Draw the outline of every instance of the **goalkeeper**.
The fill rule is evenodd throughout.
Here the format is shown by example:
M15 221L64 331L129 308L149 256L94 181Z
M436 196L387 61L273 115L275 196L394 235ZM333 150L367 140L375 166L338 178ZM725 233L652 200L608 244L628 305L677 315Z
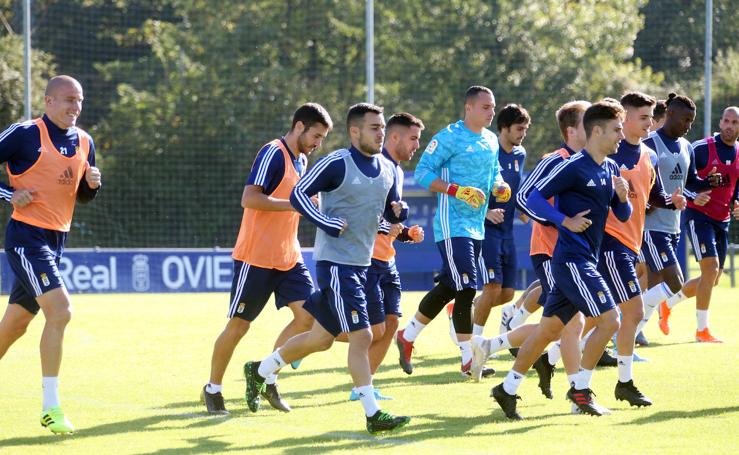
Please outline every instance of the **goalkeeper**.
M471 308L476 289L477 277L477 263L484 234L484 223L489 196L505 203L510 197L510 187L501 179L498 167L499 144L496 135L488 129L494 116L495 100L491 90L481 86L472 86L465 92L464 119L451 124L436 134L425 150L415 170L415 178L421 185L438 194L438 206L434 219L433 232L443 263L439 283L423 298L415 315L404 329L398 332L396 341L400 354L400 364L405 373L411 374L413 369L411 358L414 342L423 329L451 300L455 299L453 319L462 356L461 370L463 374L469 374L472 358L470 340L472 331Z

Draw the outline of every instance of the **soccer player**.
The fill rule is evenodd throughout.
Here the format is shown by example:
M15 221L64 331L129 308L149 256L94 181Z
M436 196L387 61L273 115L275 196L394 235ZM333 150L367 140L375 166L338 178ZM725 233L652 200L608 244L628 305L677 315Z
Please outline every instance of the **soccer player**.
M619 100L626 113L623 125L624 138L619 144L617 153L609 157L619 166L621 175L628 183L628 197L633 210L630 218L626 221L618 220L613 212L608 215L600 251L598 270L605 279L620 310L622 317L616 340L618 351L618 380L615 390L617 400L624 400L633 406L649 406L653 403L634 385L632 371L633 355L637 326L643 317L643 306L636 266L642 242L646 209L648 205L675 210L683 210L687 204L681 188L677 187L670 196L664 192L660 177L656 170L658 160L655 152L640 142L648 136L652 122L652 114L656 100L652 97L639 92L628 92Z
M474 306L473 335L482 335L491 308L511 301L514 297L517 268L517 261L515 244L513 236L513 220L515 213L515 200L512 198L505 202L498 202L493 198L489 198L488 211L485 221L485 236L482 244L479 264L483 287L482 293L476 300ZM516 196L522 177L527 152L521 144L531 123L530 116L524 107L514 104L508 104L498 113L497 120L498 137L500 148L498 159L500 172L504 181L510 186L512 195Z
M45 113L41 118L14 124L0 134L0 162L6 162L10 186L0 183L0 196L14 206L6 231L5 246L8 261L15 278L7 308L0 324L0 359L11 345L25 333L28 326L40 309L46 319L40 342L40 351L43 393L41 424L54 433L73 433L75 429L60 407L58 380L62 357L62 347L65 330L71 318L70 298L58 268L71 224L76 201L84 203L92 200L101 186L101 174L95 163L95 147L90 135L76 126L84 98L81 84L71 76L61 75L49 79L44 95Z
M546 300L541 321L531 336L527 338L504 382L493 388L491 393L509 419L522 419L516 410L517 391L527 371L539 357L548 343L559 338L565 326L578 312L595 319L596 327L587 342L582 357L582 369L566 396L583 412L593 415L602 415L606 411L593 401L590 385L593 370L608 341L619 326L618 314L607 285L597 270L597 258L608 213L611 209L621 221L627 220L632 212L628 198L628 183L620 176L618 166L606 157L616 151L623 134L622 127L623 109L619 104L608 101L601 101L590 106L584 113L583 120L587 141L584 150L560 164L544 179L538 183L527 199L527 205L537 219L544 219L556 225L559 233L552 261L553 288ZM556 195L556 207L551 206L547 199Z
M686 211L686 218L694 254L700 266L701 275L686 282L681 291L660 304L660 327L665 334L669 333L669 317L671 308L684 299L696 296L696 316L697 322L696 341L717 343L722 341L712 335L708 326L708 313L713 287L717 285L722 274L728 245L728 233L730 218L739 219L739 142L739 107L732 106L725 109L719 124L720 132L692 144L695 152L695 160L698 176L704 178L708 176L709 169L715 168L721 176L721 186L711 190L709 202L703 206L690 202Z
M663 127L666 119L666 108L667 110L666 100L657 100L654 110L653 117L653 124L650 131L657 131Z
M370 266L367 272L367 282L365 288L368 316L373 334L373 339L369 349L370 370L373 377L382 362L395 336L399 319L402 315L400 306L401 296L401 281L395 262L395 250L392 245L394 240L417 243L423 241L424 237L423 229L417 225L406 227L401 224L392 224L383 219L380 224L380 229L376 237ZM387 121L385 143L381 155L394 165L399 196L402 198L403 172L399 163L410 161L418 148L422 131L425 127L422 121L409 113L402 112L392 115ZM350 396L350 401L359 400L359 394L354 387ZM377 400L390 399L380 393L376 386L374 392Z
M314 251L319 292L313 293L303 307L314 316L315 321L310 331L295 336L260 362L247 362L244 367L247 404L253 413L259 409L259 396L266 378L290 362L329 348L340 333L347 333L349 342L348 362L350 373L366 415L366 429L373 434L392 430L404 426L410 421L410 417L394 416L380 410L373 390L368 351L372 338L368 316L365 292L366 274L371 258L379 220L381 216L391 223L401 223L407 216L407 206L399 200L395 170L391 162L381 156L385 124L382 107L360 102L349 109L346 121L352 147L333 152L322 159L298 182L290 197L291 204L310 221L318 226ZM311 198L320 192L320 210L313 205Z
M720 185L721 176L713 169L707 173L705 180L698 178L696 171L693 147L684 137L690 129L696 114L695 104L690 98L670 93L666 102L667 107L664 127L650 134L643 144L655 151L659 160L658 169L665 191L670 195L680 186L684 195L696 205L704 205L711 199L710 192L713 187ZM642 250L648 265L648 279L649 289L643 294L644 308L644 317L637 330L641 330L659 305L681 290L684 279L677 258L676 249L679 241L680 225L680 212L662 208L652 208L646 216L644 238Z
M293 312L293 319L277 337L275 347L279 347L292 336L310 329L313 319L303 308L303 303L314 290L309 272L304 263L297 236L300 214L290 204L289 197L296 183L306 170L307 156L319 146L332 128L332 121L327 111L318 103L305 103L294 112L290 131L282 137L271 141L262 147L254 160L240 203L244 209L239 233L232 255L234 262L228 321L223 331L216 340L213 350L209 382L202 388L201 399L210 414L227 414L222 394L222 380L234 350L273 294L277 308L287 307ZM275 374L269 377L263 394L272 406L284 412L290 412L290 406L280 397Z
M413 371L412 358L413 344L426 325L438 315L447 303L454 299L453 321L462 358L461 367L462 374L469 374L472 358L470 340L472 332L471 308L477 285L477 262L484 233L484 222L487 209L486 201L492 191L500 195L499 200L504 203L510 196L510 189L500 177L498 166L498 138L486 128L491 124L494 115L495 101L492 91L484 86L472 86L465 92L464 107L464 119L449 125L434 136L417 165L415 176L418 183L438 195L438 208L434 218L434 237L442 258L443 266L437 285L422 299L417 312L405 328L397 333L396 340L400 355L399 362L404 372L410 375Z

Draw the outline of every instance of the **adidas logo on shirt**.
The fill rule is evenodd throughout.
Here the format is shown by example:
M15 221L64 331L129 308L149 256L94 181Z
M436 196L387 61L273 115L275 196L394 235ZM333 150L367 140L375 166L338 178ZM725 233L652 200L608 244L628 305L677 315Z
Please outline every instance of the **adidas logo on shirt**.
M466 150L468 152L473 152L474 150L473 146L471 145L469 145Z
M621 170L628 170L628 169L625 164L622 163L620 167Z
M59 177L57 182L61 185L70 185L74 184L73 177L74 175L72 170L69 166Z
M589 181L586 186L589 187L595 187L596 185L592 179L590 180Z
M352 185L356 185L361 184L361 182L357 175L356 175L352 181Z
M675 167L671 173L669 177L670 180L682 180L683 178L683 172L681 167L679 163L677 163Z

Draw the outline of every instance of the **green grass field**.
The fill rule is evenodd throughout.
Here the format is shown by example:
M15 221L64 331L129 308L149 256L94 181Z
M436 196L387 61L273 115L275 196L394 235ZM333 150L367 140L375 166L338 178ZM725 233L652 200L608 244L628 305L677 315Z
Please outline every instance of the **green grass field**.
M490 387L500 382L512 363L508 354L491 363L499 372L495 377L477 384L461 379L457 351L447 336L447 319L442 316L429 326L417 343L416 371L409 377L400 371L394 345L374 382L395 401L381 402L388 411L414 416L408 427L379 439L366 434L361 404L346 401L351 387L346 367L346 346L338 343L330 351L308 357L297 372L288 368L279 383L294 411L285 415L267 406L255 415L248 412L243 401L242 362L269 354L276 333L287 321L290 313L268 306L237 350L224 382L224 394L232 415L225 417L208 417L198 399L201 387L207 381L212 343L225 322L226 294L197 294L74 296L74 319L67 333L61 385L62 405L79 431L71 437L53 436L40 427L40 370L37 347L43 321L39 318L0 363L0 453L30 454L34 453L75 454L92 453L165 454L257 451L261 453L335 452L380 450L389 453L580 453L594 450L600 453L733 453L739 445L739 406L737 348L739 344L739 290L722 287L716 291L711 318L713 332L727 341L721 345L700 345L693 342L695 323L693 300L680 304L673 313L673 335L663 337L653 320L646 333L653 346L638 349L650 362L634 364L637 384L656 404L650 408L632 409L613 398L616 369L597 369L593 385L600 403L612 409L614 415L598 418L572 414L564 396L567 386L561 368L552 380L556 399L547 401L539 392L533 370L521 388L520 412L528 419L509 423L489 396ZM403 307L407 316L412 314L422 293L405 293ZM488 333L496 332L500 313L496 308L491 316Z

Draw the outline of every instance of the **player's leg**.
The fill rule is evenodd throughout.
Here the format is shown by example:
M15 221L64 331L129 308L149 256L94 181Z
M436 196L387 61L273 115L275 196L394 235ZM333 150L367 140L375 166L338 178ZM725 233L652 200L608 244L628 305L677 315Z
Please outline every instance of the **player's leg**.
M7 307L0 324L0 359L2 359L12 344L25 334L28 326L39 310L38 304L31 297L21 298L13 297L13 295L19 293L15 292L11 294L11 302Z
M380 336L375 336L369 352L370 364L372 374L374 375L384 359L391 344L395 337L396 332L399 325L399 319L402 315L400 306L401 298L401 286L400 277L394 263L391 268L383 272L380 282L381 297L380 302L383 308L384 324L384 333ZM369 309L369 299L368 301L368 311Z
M554 280L551 267L551 257L544 254L538 254L531 257L533 267L541 288L537 297L536 291L532 291L526 298L511 320L510 327L514 328L524 323L528 318L532 314L543 305L554 284Z
M478 382L483 376L483 368L486 361L492 354L502 350L520 347L536 328L536 324L527 324L518 327L508 332L488 338L477 335L472 336L471 344L473 352L472 365L471 363L470 374L474 381Z
M707 223L700 238L699 236L701 258L699 262L701 273L696 289L696 318L697 322L696 341L703 342L722 342L712 335L708 326L708 314L713 288L719 281L722 271L728 245L728 239L725 231L715 226L711 223Z
M541 300L541 287L538 279L533 281L514 303L503 305L501 312L501 322L499 332L500 333L507 331L510 323L520 308L525 308L527 313L532 314L527 310L534 305L538 305L539 300ZM511 325L511 329L516 327ZM519 326L524 322L520 322Z
M483 289L482 294L475 299L474 308L473 331L473 335L482 335L486 323L492 308L505 302L501 301L502 280L503 250L502 245L504 240L492 235L490 230L486 229L485 238L481 245L481 250L478 258L477 271L478 276L482 279L483 285Z
M656 231L644 231L642 250L648 267L647 274L647 280L650 287L642 296L644 304L644 317L636 331L641 331L656 310L660 308L660 319L668 317L669 313L662 313L666 306L666 301L676 293L680 291L684 282L682 272L679 265L675 249L680 236ZM659 327L665 332L662 322ZM669 333L668 329L665 334Z
M636 268L637 277L640 289L644 291L648 288L647 269L646 260L644 256L642 251L640 251ZM645 335L644 336L643 331L639 330L636 336L636 345L641 346L648 346L649 342Z

